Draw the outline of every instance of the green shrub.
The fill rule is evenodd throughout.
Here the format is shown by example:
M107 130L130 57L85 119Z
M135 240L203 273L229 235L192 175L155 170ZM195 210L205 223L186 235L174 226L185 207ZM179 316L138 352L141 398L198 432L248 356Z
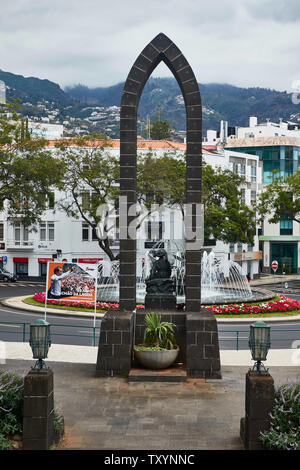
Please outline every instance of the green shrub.
M23 423L23 401L24 379L19 375L10 371L0 371L0 434L5 436L17 433L22 433Z
M300 450L300 383L293 383L280 386L275 392L274 406L270 415L270 429L261 434L260 438L263 443L265 448L272 450Z
M2 434L0 434L0 450L12 450L13 448L13 447L12 443L8 441L6 437Z
M153 313L148 313L145 318L145 323L146 327L144 335L144 341L147 346L151 347L155 347L165 349L173 349L176 342L174 334L174 330L176 326L170 322L161 321L161 317L157 314Z

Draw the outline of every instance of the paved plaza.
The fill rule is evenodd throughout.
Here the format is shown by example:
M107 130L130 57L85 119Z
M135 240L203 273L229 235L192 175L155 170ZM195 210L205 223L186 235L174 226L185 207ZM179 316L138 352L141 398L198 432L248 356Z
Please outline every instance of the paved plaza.
M54 390L56 406L65 419L65 436L58 449L106 450L222 450L243 450L242 444L239 436L240 418L244 416L245 408L245 376L248 366L222 365L223 380L188 379L186 383L141 383L129 382L127 378L95 378L95 364L87 363L55 362L48 361L54 373ZM269 370L277 384L300 379L300 367L274 367ZM9 358L1 368L14 370L26 374L34 362Z

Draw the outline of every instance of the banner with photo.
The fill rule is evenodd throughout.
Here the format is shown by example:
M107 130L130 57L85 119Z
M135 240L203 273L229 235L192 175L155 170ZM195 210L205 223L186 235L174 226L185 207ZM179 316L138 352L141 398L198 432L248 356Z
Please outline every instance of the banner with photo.
M49 299L61 299L82 302L95 302L96 298L98 264L91 264L59 262L48 262L47 267L47 275L46 298Z

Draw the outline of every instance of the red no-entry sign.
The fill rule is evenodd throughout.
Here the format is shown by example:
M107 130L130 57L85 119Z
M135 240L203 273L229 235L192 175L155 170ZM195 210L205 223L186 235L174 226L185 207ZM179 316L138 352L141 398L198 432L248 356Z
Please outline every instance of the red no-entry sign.
M276 272L278 268L278 261L274 260L272 263L272 268L274 272Z

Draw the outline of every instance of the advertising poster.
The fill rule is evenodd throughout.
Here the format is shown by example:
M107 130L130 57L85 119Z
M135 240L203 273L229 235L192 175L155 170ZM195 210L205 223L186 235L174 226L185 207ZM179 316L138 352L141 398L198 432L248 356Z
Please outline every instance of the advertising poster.
M55 262L49 262L47 268L48 270L47 275L46 298L49 299L59 299L76 301L80 302L84 301L89 302L95 302L96 298L96 282L98 269L97 268L98 264L90 264Z

